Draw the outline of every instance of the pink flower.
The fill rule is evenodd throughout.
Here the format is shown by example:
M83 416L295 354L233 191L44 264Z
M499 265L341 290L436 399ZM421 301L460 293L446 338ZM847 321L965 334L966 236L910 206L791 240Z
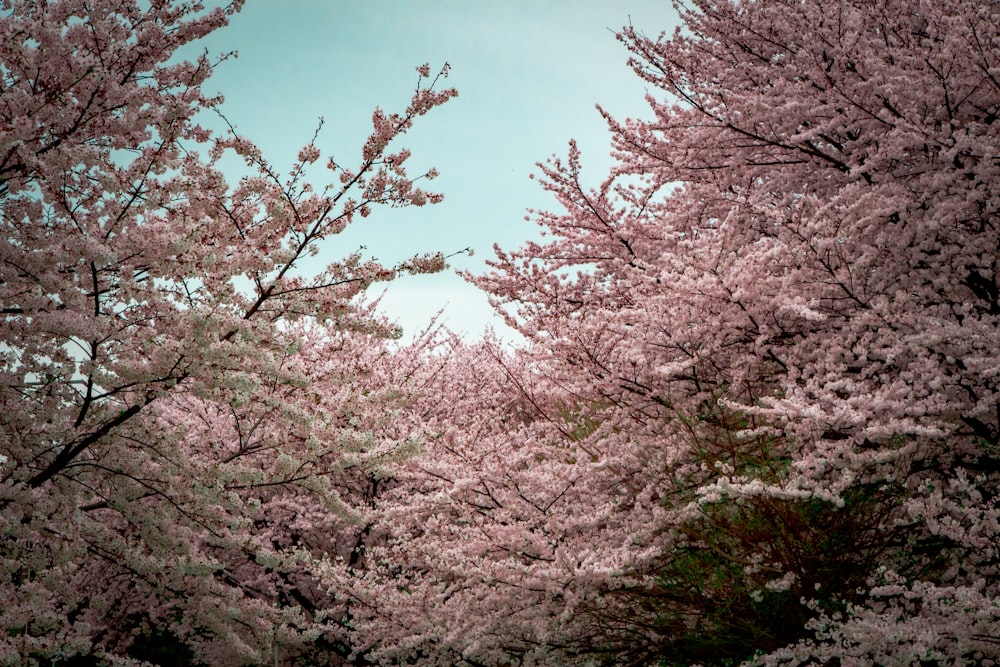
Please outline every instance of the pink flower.
M298 161L305 164L315 162L320 156L320 150L314 145L310 144L301 149L298 155Z

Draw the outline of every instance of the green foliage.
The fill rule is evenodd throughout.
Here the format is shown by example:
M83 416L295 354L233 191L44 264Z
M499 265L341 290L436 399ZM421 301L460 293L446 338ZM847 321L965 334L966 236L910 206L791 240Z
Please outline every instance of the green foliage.
M806 623L820 611L831 613L843 610L848 602L853 601L890 547L881 529L888 512L898 503L898 493L882 487L852 489L842 507L816 499L790 500L764 496L736 501L729 499L704 508L703 515L680 526L689 543L666 554L651 588L637 594L648 609L655 612L657 634L665 638L661 645L662 665L734 665L750 657L755 650L771 651L806 637Z
M185 667L196 664L194 660L194 654L188 645L167 629L158 627L143 633L137 637L129 649L129 656L134 659L141 660L148 663L165 667Z
M664 496L665 508L681 518L671 531L680 537L668 544L654 570L643 573L646 584L616 591L630 599L650 626L662 667L696 664L721 667L736 665L761 651L769 652L807 637L807 623L821 613L843 613L850 602L856 602L880 564L902 558L891 525L905 495L903 488L886 483L858 484L843 491L840 502L777 492L789 481L791 442L773 435L747 436L748 432L765 433L751 417L716 406L692 418L676 417L687 433L692 461L669 479L670 492ZM746 485L759 481L759 493L735 493L699 502L699 491L724 477Z

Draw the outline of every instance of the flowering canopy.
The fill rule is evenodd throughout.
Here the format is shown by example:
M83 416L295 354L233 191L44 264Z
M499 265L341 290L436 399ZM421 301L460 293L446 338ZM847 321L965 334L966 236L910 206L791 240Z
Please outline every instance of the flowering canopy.
M195 117L219 105L199 90L214 68L205 54L193 61L176 60L177 49L226 24L241 2L206 11L200 3L60 0L46 3L4 1L0 26L0 375L0 633L0 663L15 664L90 656L95 659L196 659L218 664L268 660L306 650L348 654L337 630L348 612L338 597L316 581L316 565L339 551L348 556L364 531L356 514L379 483L374 461L393 456L407 437L387 419L400 395L383 371L384 339L392 329L357 299L370 284L402 273L440 270L442 256L419 257L393 268L353 255L310 274L302 265L321 242L373 208L438 202L406 172L407 150L391 147L416 119L455 95L454 90L435 90L427 66L420 67L416 92L402 114L376 110L358 162L328 160L332 183L316 190L307 178L321 151L310 141L286 176L270 165L250 141L235 134L215 138ZM230 150L246 161L248 175L232 185L223 177L219 161Z
M608 120L616 165L595 189L584 185L579 150L541 166L541 180L562 210L534 213L547 239L497 254L491 274L476 278L529 343L522 351L425 339L393 353L380 342L388 327L356 299L374 281L441 268L439 255L388 268L354 255L307 276L301 263L322 241L379 204L418 205L439 200L405 173L408 151L389 147L420 116L455 94L426 85L429 67L403 114L378 111L356 166L329 159L333 183L317 192L306 178L323 165L314 139L284 176L242 136L213 137L194 117L219 103L200 94L211 62L169 64L177 48L224 24L238 4L211 11L163 2L61 0L42 4L6 2L0 30L0 225L0 356L0 592L0 662L61 660L243 663L468 664L947 664L985 662L1000 648L1000 319L998 204L1000 200L1000 12L989 1L694 0L681 31L653 39L630 27L621 33L634 69L651 87L649 120ZM244 158L251 174L230 185L218 168L228 150Z
M459 404L438 407L443 423L428 456L411 463L406 512L389 513L396 535L385 561L399 564L386 575L394 608L415 610L402 625L418 629L400 641L400 626L379 636L387 653L430 664L583 661L618 664L729 664L753 657L765 664L893 664L967 662L997 654L1000 622L1000 455L998 213L1000 198L1000 14L995 3L957 0L936 3L696 0L684 14L685 29L653 40L630 26L621 33L636 72L651 86L651 120L609 120L616 166L595 190L584 186L578 149L542 166L542 181L563 210L534 214L549 240L498 253L493 273L478 279L531 345L520 355L472 354L450 387ZM504 361L491 375L482 371L492 356ZM391 618L374 614L376 628L391 627Z

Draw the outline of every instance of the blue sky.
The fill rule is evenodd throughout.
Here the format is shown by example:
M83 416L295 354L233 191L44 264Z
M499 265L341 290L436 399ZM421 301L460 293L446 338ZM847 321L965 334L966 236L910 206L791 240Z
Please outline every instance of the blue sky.
M482 272L495 244L512 249L538 233L534 224L524 220L525 208L552 208L556 203L528 176L553 153L564 154L569 139L576 139L583 152L585 175L596 185L609 166L607 126L594 107L598 102L618 117L649 116L644 85L626 65L627 53L613 33L629 22L651 35L673 30L678 20L668 0L251 0L230 25L199 44L213 54L235 49L240 56L219 66L205 91L225 94L224 112L240 133L254 140L274 166L284 172L312 134L320 115L327 120L317 146L347 164L356 163L375 105L392 112L404 108L417 81L415 67L427 61L435 70L447 61L453 69L446 83L459 89L459 97L421 119L401 144L412 149L411 173L435 165L442 175L432 183L446 198L439 206L380 211L354 225L322 249L328 261L364 246L368 254L390 264L415 253L473 248L476 255L453 257L452 268ZM475 338L489 324L504 332L483 296L450 270L442 274L405 278L388 285L382 307L410 336L442 308L446 326Z

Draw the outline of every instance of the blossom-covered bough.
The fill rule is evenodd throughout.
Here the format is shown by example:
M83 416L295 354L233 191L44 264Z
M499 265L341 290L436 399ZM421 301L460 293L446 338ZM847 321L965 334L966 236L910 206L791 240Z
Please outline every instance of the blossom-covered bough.
M531 344L511 356L488 346L456 353L461 368L436 379L458 404L430 401L424 410L440 423L426 455L411 462L385 516L384 585L367 598L367 638L383 656L426 664L774 664L983 664L1000 654L1000 275L1000 8L987 1L867 2L697 0L682 8L685 29L654 39L629 26L621 34L635 70L650 86L651 120L609 120L617 164L597 189L584 186L579 151L542 165L542 181L563 209L535 214L548 239L497 255L492 273L478 279Z
M388 325L360 300L369 285L401 274L440 270L442 256L417 257L393 268L353 255L313 272L304 263L328 239L376 207L436 203L441 197L424 189L405 169L409 152L393 145L417 118L456 95L422 66L413 99L401 114L376 111L358 162L328 160L327 186L313 187L321 150L307 144L286 176L269 164L250 141L235 134L214 136L198 121L222 102L200 92L214 65L205 54L189 62L173 58L180 48L224 25L242 1L207 10L199 3L121 0L55 0L47 2L4 1L0 14L0 549L0 664L102 664L126 661L285 664L294 655L324 662L352 652L342 628L351 615L345 597L317 578L324 564L355 559L366 535L364 513L379 490L380 470L410 446L404 421L392 417L401 402L406 367L387 362ZM220 159L233 152L245 160L247 176L231 184L221 172Z
M214 10L166 1L4 2L0 31L0 604L0 663L311 664L691 664L714 665L986 664L1000 654L1000 251L1000 10L990 1L695 0L683 13L685 29L653 40L630 26L619 35L651 92L649 120L609 120L616 164L596 189L585 185L579 150L541 166L541 179L563 210L533 214L548 236L496 257L491 274L476 278L528 342L522 350L429 337L401 350L383 344L390 328L358 299L372 282L442 267L439 255L388 268L354 254L310 275L304 260L351 221L377 208L436 202L404 169L410 153L390 146L419 116L452 97L423 66L412 102L400 115L377 111L357 164L328 160L332 183L316 191L310 184L323 165L315 139L283 175L242 136L213 136L195 117L220 103L201 94L211 61L173 62L176 49L225 24L240 3ZM250 175L230 185L219 168L225 153L243 157Z

